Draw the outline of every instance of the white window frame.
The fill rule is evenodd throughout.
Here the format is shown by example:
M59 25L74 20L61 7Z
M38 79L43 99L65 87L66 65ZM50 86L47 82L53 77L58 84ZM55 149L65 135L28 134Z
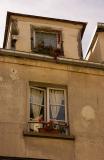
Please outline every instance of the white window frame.
M59 122L57 121L62 122L66 122L67 124L67 106L66 101L67 103L66 96L66 89L56 88L47 87L47 120L50 121L51 120L55 121ZM49 90L52 89L58 91L56 90L60 91L58 90L64 91L64 101L65 115L65 120L56 120L50 119L50 114L48 113L50 113L49 109L50 111L49 100Z
M57 122L61 122L68 123L67 116L67 98L66 89L61 88L60 86L60 88L56 87L58 88L54 87L56 88L52 87L44 87L44 90L42 87L38 87L30 86L30 98L31 96L31 89L35 89L39 90L44 91L44 121L49 122L51 120ZM56 90L60 90L64 91L64 100L65 114L65 120L58 120L50 119L50 113L49 108L50 110L49 106L50 108L49 103L49 90L51 89ZM30 116L30 102L29 104L29 117L30 121L34 121L34 119L31 119Z
M39 87L34 87L32 86L30 87L30 97L31 97L31 89L36 89L36 90L39 90L44 92L44 105L43 106L44 106L44 114L47 114L45 112L46 109L45 109L46 108L46 98L45 97L46 97L46 90L42 88L39 88ZM45 117L46 117L46 115L44 116L44 119L46 121L46 118ZM29 117L29 119L32 121L32 119ZM29 115L30 115L30 111L29 111ZM42 106L41 104L40 106ZM30 104L29 104L30 107ZM30 98L31 99L31 98ZM30 100L31 101L31 100ZM31 102L30 103L31 103ZM34 121L34 120L33 121Z

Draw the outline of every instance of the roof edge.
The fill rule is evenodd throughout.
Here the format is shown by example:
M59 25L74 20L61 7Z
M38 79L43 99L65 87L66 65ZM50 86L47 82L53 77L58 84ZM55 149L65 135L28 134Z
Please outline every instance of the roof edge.
M98 25L96 25L96 26L93 33L88 46L86 53L85 60L86 60L89 55L90 57L89 52L95 41L97 31Z
M21 16L35 18L37 18L49 20L58 21L68 23L78 24L85 25L87 24L87 22L75 21L63 19L58 18L54 18L41 16L31 15L20 13L12 12L9 11L8 10L7 15L12 16L10 15Z
M92 48L95 42L97 36L97 32L102 32L103 31L104 33L104 23L100 22L97 22L97 24L95 28L94 33L92 37L89 45L86 53L85 60L87 60L87 57L91 55L90 54L89 52L91 48Z
M63 19L54 18L46 17L31 15L25 14L13 12L7 11L6 23L5 27L4 40L3 44L3 48L5 48L6 43L6 39L7 35L9 22L10 18L10 16L14 15L15 16L22 16L27 17L40 19L49 20L62 22L67 23L71 23L75 25L77 25L78 24L83 26L81 34L81 38L82 38L87 24L87 22L75 21Z
M104 65L103 63L91 62L84 60L74 59L70 58L66 59L68 58L59 57L58 56L57 61L53 58L55 57L41 55L37 54L35 54L27 52L19 51L9 50L1 48L0 49L0 56L7 56L21 58L25 59L38 60L46 62L50 62L59 64L63 64L76 66L89 68L98 69L104 70Z

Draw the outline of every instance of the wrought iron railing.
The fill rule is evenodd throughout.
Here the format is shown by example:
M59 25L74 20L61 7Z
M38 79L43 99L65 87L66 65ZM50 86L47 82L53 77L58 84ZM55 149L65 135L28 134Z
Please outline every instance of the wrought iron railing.
M67 123L63 122L51 121L47 122L43 121L39 122L40 121L35 121L31 120L33 121L29 121L27 125L28 125L27 128L29 132L40 133L52 134L67 135L69 134L69 125Z

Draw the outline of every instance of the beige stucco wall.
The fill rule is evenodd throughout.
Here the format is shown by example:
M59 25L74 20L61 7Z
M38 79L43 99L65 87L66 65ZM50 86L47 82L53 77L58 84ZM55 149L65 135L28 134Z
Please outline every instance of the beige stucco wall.
M11 156L23 157L46 158L56 160L70 160L103 160L104 158L104 108L103 106L104 102L104 74L103 70L90 68L80 67L71 65L59 64L50 62L46 62L37 60L21 59L17 58L0 56L0 119L0 155ZM23 132L26 127L27 122L29 117L28 111L29 107L29 81L47 83L54 85L66 85L68 89L68 110L70 126L70 130L71 134L75 136L75 141L70 140L54 139L47 138L25 137L23 136Z
M19 37L17 42L16 43L16 50L28 52L31 52L31 32L30 25L33 25L39 27L50 27L54 29L62 31L63 45L64 51L64 55L66 58L70 58L79 59L81 58L81 51L82 53L81 46L81 34L82 26L78 24L74 24L68 23L49 20L32 18L20 17L16 16L12 16L12 17L17 19L18 21L19 33Z
M99 35L100 39L99 37L100 41L100 49L101 53L100 51L101 57L101 61L104 62L104 32L100 32Z
M39 61L34 61L26 60L26 61L27 65L24 65L25 61L25 60L20 60L13 58L14 59L0 57L0 66L1 70L0 75L0 104L1 108L0 113L0 131L1 129L0 136L0 155L3 156L13 156L22 157L41 158L45 158L57 160L63 160L64 158L67 160L70 158L74 160L74 142L69 140L60 140L62 139L56 140L58 139L45 138L27 137L23 136L23 132L27 125L27 121L29 120L29 81L38 82L48 83L57 84L67 84L68 79L68 75L66 70L68 66L63 66L59 65L54 67L54 65L52 64L47 63Z

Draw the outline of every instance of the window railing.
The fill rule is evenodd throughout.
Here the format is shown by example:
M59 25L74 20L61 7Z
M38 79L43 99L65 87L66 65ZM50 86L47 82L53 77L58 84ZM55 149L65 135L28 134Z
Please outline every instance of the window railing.
M67 123L63 122L52 121L50 120L49 122L41 121L42 122L36 121L29 121L27 125L28 132L40 133L49 134L64 135L69 135L69 125Z
M55 49L49 46L50 47L46 46L48 47L39 47L41 48L37 47L32 49L32 51L38 53L46 55L51 55L49 56L56 57L63 56L64 54L62 48L55 48Z

